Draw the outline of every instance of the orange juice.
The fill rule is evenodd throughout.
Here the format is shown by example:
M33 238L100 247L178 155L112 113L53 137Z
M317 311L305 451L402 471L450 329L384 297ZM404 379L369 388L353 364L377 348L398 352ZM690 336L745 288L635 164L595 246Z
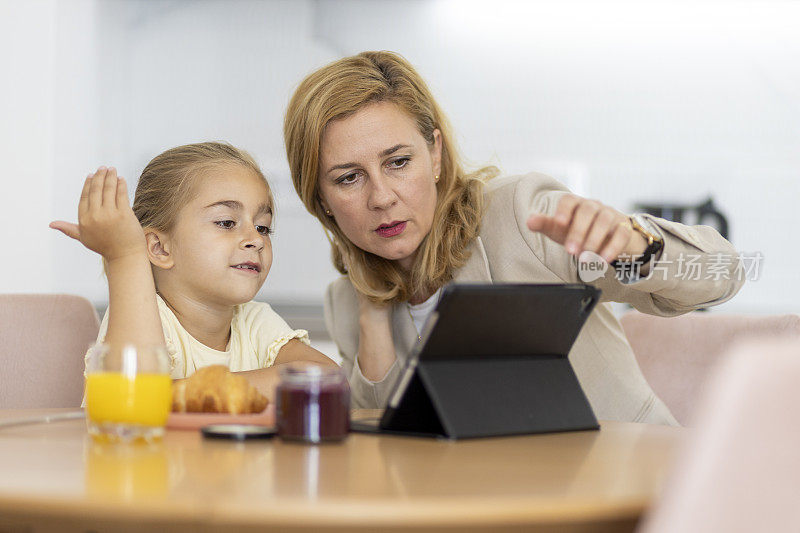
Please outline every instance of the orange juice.
M110 372L90 373L86 380L86 399L87 419L96 424L122 424L155 427L164 427L171 407L171 380L169 375L141 373L132 378L120 373Z

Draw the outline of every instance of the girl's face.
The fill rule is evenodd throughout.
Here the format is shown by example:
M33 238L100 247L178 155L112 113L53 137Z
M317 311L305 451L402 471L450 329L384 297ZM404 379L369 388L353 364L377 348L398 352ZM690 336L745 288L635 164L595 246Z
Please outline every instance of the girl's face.
M363 250L399 263L402 268L409 270L413 264L419 245L431 229L437 201L435 178L440 172L441 138L439 130L434 130L434 144L429 146L419 131L414 120L389 101L369 105L348 118L333 121L328 124L321 140L319 188L323 207L329 211L344 234L352 243Z
M272 213L267 186L263 180L249 169L234 163L216 167L195 178L192 199L179 211L175 225L166 238L166 244L173 266L169 269L172 283L186 297L211 305L233 305L251 301L265 281L272 263L271 234Z

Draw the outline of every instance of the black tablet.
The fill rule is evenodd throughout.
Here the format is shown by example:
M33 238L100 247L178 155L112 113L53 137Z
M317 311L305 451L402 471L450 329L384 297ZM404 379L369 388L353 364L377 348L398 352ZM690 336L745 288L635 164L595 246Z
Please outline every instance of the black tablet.
M389 403L379 425L381 431L457 438L598 428L597 421L567 358L570 348L600 297L600 291L592 286L576 284L452 284L444 288L442 296L389 399Z
M491 354L507 356L567 354L585 321L599 299L600 290L588 285L518 284L453 284L446 287L435 310L424 329L421 342L417 346L416 356L428 360L482 356Z

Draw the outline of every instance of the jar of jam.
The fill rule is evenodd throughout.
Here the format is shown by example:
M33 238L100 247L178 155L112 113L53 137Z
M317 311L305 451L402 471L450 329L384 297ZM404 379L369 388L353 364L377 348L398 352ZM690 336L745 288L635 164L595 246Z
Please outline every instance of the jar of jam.
M322 366L311 364L291 364L280 368L280 381L276 393L276 415L278 435L284 439L303 441L313 443L345 439L349 431L350 390L344 372L337 366Z

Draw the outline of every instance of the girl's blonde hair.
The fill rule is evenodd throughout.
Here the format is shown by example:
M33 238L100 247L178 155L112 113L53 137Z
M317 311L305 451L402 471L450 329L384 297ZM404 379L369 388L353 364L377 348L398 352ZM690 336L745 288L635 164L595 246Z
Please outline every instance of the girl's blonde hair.
M275 207L270 187L264 175L250 154L227 143L219 142L205 142L180 146L167 150L151 160L142 172L137 185L132 208L142 227L167 232L173 228L179 211L191 197L194 181L192 177L217 166L228 164L239 165L251 171L264 181L267 190L269 203L274 215Z
M496 167L486 167L467 175L461 166L450 125L422 78L402 56L391 52L363 52L337 61L312 73L301 82L291 98L284 121L284 139L294 187L309 212L321 222L331 243L333 264L340 273L347 274L357 290L376 302L406 301L416 294L426 294L449 282L457 269L464 265L469 256L468 247L478 234L483 210L482 182L498 174ZM441 176L437 184L437 202L431 230L421 243L410 274L403 271L396 263L360 249L345 236L334 219L326 215L321 203L318 183L320 143L326 126L332 121L350 116L366 106L378 102L392 102L415 121L419 131L429 145L434 144L434 130L440 130L442 142Z

